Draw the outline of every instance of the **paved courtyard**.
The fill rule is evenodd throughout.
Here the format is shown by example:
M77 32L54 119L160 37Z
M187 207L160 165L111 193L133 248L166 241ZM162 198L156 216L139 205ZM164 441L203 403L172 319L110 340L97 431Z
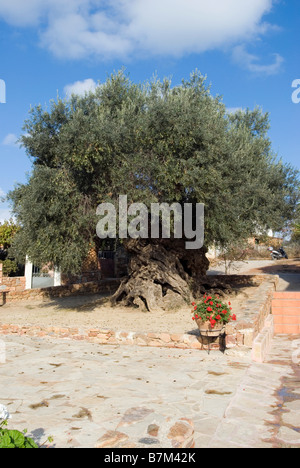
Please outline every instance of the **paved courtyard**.
M43 443L49 436L53 436L52 448L91 448L96 446L106 448L174 448L178 447L213 448L281 448L300 447L300 336L278 335L274 337L271 349L264 363L254 363L247 348L231 348L224 354L214 349L209 355L206 351L114 345L107 345L50 337L39 337L0 335L0 403L7 406L12 416L8 428L27 429L37 442ZM300 290L299 265L295 271L283 270L284 265L274 272L274 262L250 262L239 265L242 271L280 274L279 291Z
M5 404L11 413L10 428L27 429L40 444L51 435L54 439L52 446L58 448L71 447L94 447L98 440L101 447L138 447L165 448L172 447L172 428L183 422L191 429L183 435L194 441L196 448L226 447L241 448L300 447L300 337L275 336L267 362L260 364L251 362L248 351L228 350L223 354L218 351L206 352L195 350L172 350L156 348L98 345L90 343L61 340L5 336L6 362L0 363L0 403Z

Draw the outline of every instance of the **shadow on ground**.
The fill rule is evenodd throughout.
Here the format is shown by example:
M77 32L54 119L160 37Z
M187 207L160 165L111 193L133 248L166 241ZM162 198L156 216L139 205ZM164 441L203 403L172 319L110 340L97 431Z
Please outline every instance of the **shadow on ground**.
M300 291L300 259L295 259L293 260L282 260L274 263L273 265L263 266L259 268L251 269L246 274L258 274L279 275L279 284L277 290L282 291Z
M39 308L45 309L55 307L56 310L68 310L83 313L91 312L101 307L111 307L110 301L113 294L86 294L59 298L55 297L51 297L44 302L39 304ZM211 275L202 277L200 281L203 288L203 292L208 292L211 294L218 294L225 299L228 296L232 295L236 296L248 288L252 288L259 284L247 275L242 274L224 275ZM138 307L133 306L127 308L129 312L134 309L138 310ZM113 307L117 310L118 306ZM145 313L142 310L141 313Z

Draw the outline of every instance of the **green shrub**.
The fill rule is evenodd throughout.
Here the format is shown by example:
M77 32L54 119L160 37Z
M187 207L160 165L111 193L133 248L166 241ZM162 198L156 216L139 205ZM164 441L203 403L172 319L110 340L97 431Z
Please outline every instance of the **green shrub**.
M39 448L39 447L34 441L34 440L28 437L23 433L17 430L0 429L0 448L17 448L21 449L28 448Z
M8 276L11 274L16 272L18 268L18 266L16 262L13 260L7 259L1 262L3 265L3 276Z
M11 419L11 415L9 413L7 409L4 405L0 404L0 448L7 448L30 449L34 449L41 448L45 443L40 446L36 444L32 438L26 436L26 429L22 432L17 430L13 430L5 429L8 423L8 419ZM52 442L52 437L48 437L47 441Z

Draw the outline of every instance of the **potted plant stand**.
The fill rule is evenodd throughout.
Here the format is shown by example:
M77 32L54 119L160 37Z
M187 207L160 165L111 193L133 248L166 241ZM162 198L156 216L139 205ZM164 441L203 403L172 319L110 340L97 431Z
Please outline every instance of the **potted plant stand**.
M210 344L212 340L210 339L214 338L218 338L222 333L224 328L224 324L222 323L218 324L213 327L211 325L210 321L205 321L205 322L200 319L195 319L196 323L198 327L201 337L205 337L207 338L208 350L208 355L210 352Z

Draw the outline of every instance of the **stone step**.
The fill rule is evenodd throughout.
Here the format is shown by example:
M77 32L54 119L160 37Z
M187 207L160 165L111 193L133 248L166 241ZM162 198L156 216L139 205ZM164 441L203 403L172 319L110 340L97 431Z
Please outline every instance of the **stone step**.
M300 300L296 299L273 299L272 302L272 307L288 308L290 307L295 309L299 309L299 314L300 312Z
M300 335L300 325L284 324L274 324L274 333L277 334Z
M300 300L300 292L274 292L273 294L273 298L276 299L296 299ZM299 284L299 288L300 290L300 286Z
M300 315L274 315L274 324L279 324L296 325L300 325Z
M274 334L281 334L298 335L300 332L300 292L276 292L273 294L272 307L272 314L274 318Z
M273 306L272 304L272 314L275 315L285 315L296 316L300 316L300 307L288 306Z

